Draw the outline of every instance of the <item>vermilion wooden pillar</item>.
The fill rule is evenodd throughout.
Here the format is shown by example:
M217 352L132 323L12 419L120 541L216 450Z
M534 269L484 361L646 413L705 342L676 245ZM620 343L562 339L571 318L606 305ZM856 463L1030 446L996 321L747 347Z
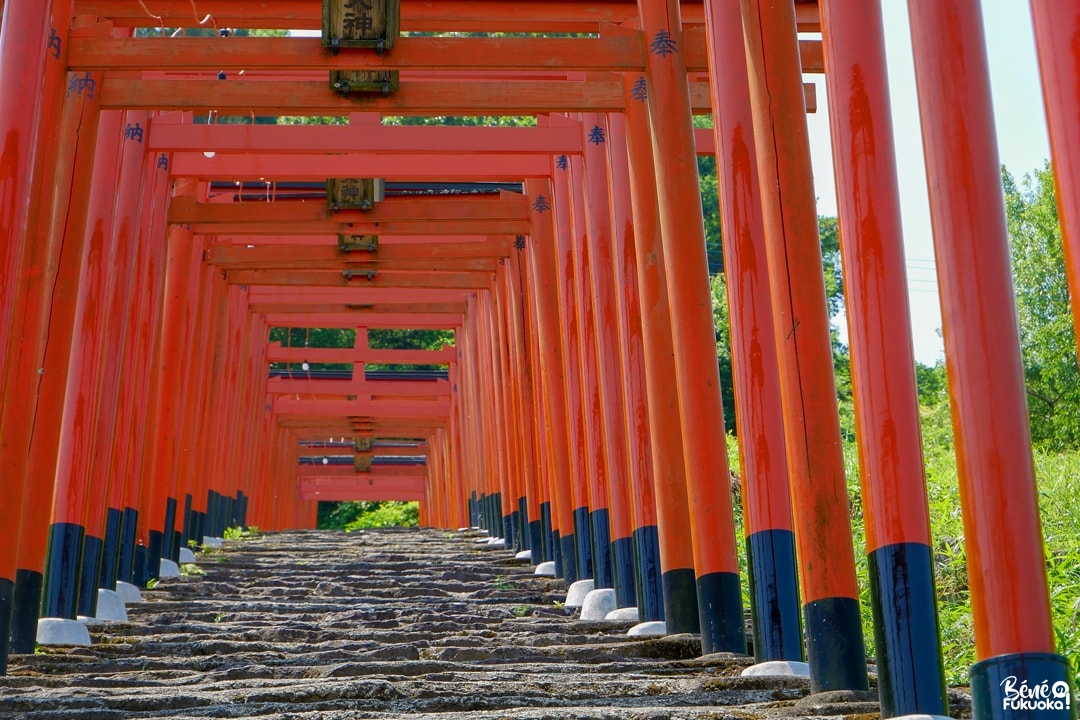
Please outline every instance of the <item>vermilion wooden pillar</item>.
M589 210L585 195L586 174L582 157L571 158L570 189L572 228L572 256L576 270L575 277L576 333L579 353L577 367L580 373L582 412L580 418L586 463L587 493L587 508L575 508L576 513L585 512L580 521L588 527L589 545L584 549L579 541L579 556L586 551L591 559L592 575L595 587L613 588L610 545L611 535L608 493L609 467L605 450L601 408L603 400L599 382L599 360L597 352L597 312L591 287L590 267L592 263L588 220ZM598 201L597 215L604 210L603 201Z
M543 560L540 507L542 503L540 476L541 471L537 437L538 424L534 377L538 368L533 365L530 354L536 339L527 320L528 281L523 244L516 249L507 262L509 283L508 310L510 318L515 381L514 386L518 395L518 416L516 420L522 440L522 471L525 494L523 503L519 508L526 533L524 547L530 551L530 558L535 565ZM521 237L519 242L524 243L525 239Z
M611 212L611 188L608 180L607 149L610 133L606 117L599 114L583 114L581 118L584 168L583 189L585 198L588 253L588 288L591 294L595 321L594 343L598 373L599 415L591 420L601 428L601 449L607 471L608 522L594 522L594 541L599 559L601 551L606 552L612 575L610 585L601 584L598 577L597 587L613 587L624 600L624 606L631 607L633 603L625 604L634 591L634 568L631 551L632 527L629 503L628 450L626 434L624 374L621 365L619 304L614 253L614 230ZM607 535L607 547L602 547L605 531Z
M1052 0L1030 0L1050 139L1057 193L1056 197L1063 238L1065 258L1073 307L1074 333L1080 348L1080 121L1080 58L1080 8L1077 4Z
M123 118L124 138L121 148L118 182L115 191L114 219L112 224L113 248L106 287L106 301L100 321L102 342L96 350L97 371L94 378L96 413L93 432L87 439L92 455L89 478L91 489L86 508L82 571L80 579L80 614L95 616L102 569L105 564L114 565L118 562L121 496L124 486L111 474L112 454L118 450L119 441L116 430L120 384L124 381L119 374L124 350L125 332L135 283L128 280L136 275L146 163L145 131L147 116L146 112L127 112ZM109 538L106 533L109 518L113 533Z
M943 321L943 329L978 662L970 672L974 716L981 718L1021 717L1031 711L1015 712L1003 706L1002 682L1011 677L1030 686L1071 682L1068 662L1055 652L1017 324L981 12L977 0L910 0L909 7L919 105L924 142ZM1041 717L1072 717L1074 708L1039 711Z
M557 565L557 572L569 583L579 579L574 551L573 526L573 488L574 478L571 466L572 436L568 421L564 338L560 330L560 296L565 284L558 279L557 242L553 220L553 184L550 180L532 179L526 181L526 193L530 202L531 239L529 245L537 320L537 336L547 429L545 442L550 460L550 487L553 559Z
M617 586L619 607L638 606L640 619L653 619L661 606L660 592L659 559L656 553L656 513L653 482L653 464L646 383L636 245L629 167L626 142L626 123L623 114L610 114L609 119L608 158L613 236L612 253L616 267L614 274L618 306L621 373L625 387L624 432L628 449L627 486L632 528L629 547L621 546L617 539L614 549L617 572L627 563L619 555L629 555L635 577L634 587ZM654 551L650 554L643 551L646 546ZM647 535L652 539L647 542L643 539Z
M533 564L555 561L552 543L552 489L553 485L550 437L551 429L546 407L543 382L543 368L540 349L540 329L537 304L539 280L531 252L526 252L529 243L537 242L536 236L529 236L516 258L521 275L523 287L522 302L524 333L527 354L523 361L531 379L532 421L534 435L536 511L538 518L537 534L531 534Z
M117 484L117 493L111 501L106 527L104 557L108 560L111 551L115 556L115 563L105 562L101 578L103 588L114 589L117 581L130 582L139 488L137 463L145 430L145 405L142 401L149 378L147 360L151 346L149 328L153 321L154 303L160 292L164 254L164 207L168 197L168 159L152 154L147 157L144 173L148 183L144 196L141 215L143 222L139 230L135 277L119 373L121 378L115 436L117 444L112 454L111 481ZM113 541L117 546L110 550Z
M638 6L647 49L645 69L663 250L671 316L674 352L696 578L697 608L704 652L731 651L745 654L746 648L731 499L721 397L702 214L679 5L675 0L639 0ZM695 583L691 572L664 569L665 592L684 593ZM668 618L669 631L693 629L693 620L683 626L681 617Z
M698 629L696 588L684 579L687 573L693 575L694 562L686 489L686 470L683 460L682 420L680 416L665 266L656 190L656 180L650 134L645 77L624 76L626 96L626 136L641 313L648 410L653 467L656 525L640 527L637 548L642 573L656 584L657 594L639 597L639 613L643 620L666 620L669 631ZM664 574L677 573L665 583Z
M47 194L40 185L34 193L35 160L46 163L50 173L56 162L55 154L46 152L48 139L37 130L44 116L54 126L62 98L60 87L65 75L66 47L49 42L54 32L59 40L67 37L67 27L70 22L71 1L11 4L0 34L0 150L0 266L0 405L6 405L9 389L6 380L10 373L9 340L34 332L34 319L29 317L30 328L23 329L14 314L17 288L21 281L20 258L31 251L31 239L36 240L28 231L38 225L33 199ZM17 565L17 553L22 525L20 514L25 476L21 473L5 473L0 485L5 501L0 511L0 543L5 549L0 555L0 675L6 673L10 620L14 599ZM0 445L6 445L6 438L0 433Z
M144 475L145 489L140 495L139 518L139 541L135 561L135 580L140 586L159 576L164 536L166 502L169 491L169 475L175 453L175 418L179 404L186 348L184 342L187 329L184 310L191 287L192 258L196 249L195 240L190 230L182 226L170 225L168 230L166 272L161 320L158 331L159 337L152 363L154 377L151 381L152 396L147 439L147 459Z
M0 372L6 372L8 344L13 317L10 310L13 306L18 279L20 258L29 245L23 241L31 220L35 160L44 149L44 136L40 142L37 129L42 113L42 89L52 90L46 102L52 107L58 101L57 82L63 76L64 64L57 62L67 54L62 42L68 35L59 35L54 27L53 6L66 9L66 18L59 17L63 31L70 20L71 2L58 1L28 4L14 4L9 8L4 26L7 31L0 33L0 108L0 137L4 138L0 152L0 177L4 190L0 195L0 309L0 339ZM10 587L5 584L3 602L10 601ZM49 87L43 87L42 80L48 69ZM11 581L10 573L6 572L1 577ZM49 41L54 33L59 45Z
M18 299L14 310L24 329L13 329L10 340L19 346L10 355L4 378L7 387L19 387L19 393L6 392L0 411L0 467L4 468L5 511L16 514L1 521L0 540L10 551L5 557L16 569L12 612L7 616L7 597L0 597L0 637L6 637L7 617L11 623L11 650L17 653L31 653L35 646L54 471L84 243L88 193L72 193L72 188L89 186L93 173L99 114L97 100L84 93L63 94L63 43L59 58L49 54L57 68L47 67L46 82L57 76L57 88L43 88L43 95L64 97L61 116L45 122L48 127L60 127L54 142L55 154L48 152L39 167L38 178L35 234L43 240L31 244L29 272L20 278L21 314ZM47 460L47 470L39 472L33 460ZM8 574L0 571L0 596L4 596L3 580ZM0 649L0 667L5 662L7 647ZM48 115L52 103L46 102L41 110ZM65 21L58 17L53 19L64 29ZM15 490L22 487L21 498Z
M795 544L787 473L782 410L754 136L741 13L737 3L709 0L705 3L719 191L724 265L729 310L735 404L741 461L741 478L755 657L759 662L804 659Z
M216 327L214 323L216 308L227 312L226 295L228 286L217 269L203 262L199 269L202 280L188 343L187 391L180 416L180 425L177 437L179 442L175 473L167 508L171 510L166 520L163 556L177 563L182 536L187 497L192 494L196 476L195 469L201 459L198 455L199 441L203 431L202 409L212 383L210 372L215 346Z
M867 688L865 649L862 636L833 368L833 361L816 214L794 12L791 2L771 3L743 0L741 5L746 40L757 157L779 367L789 479L791 484L802 596L812 688L816 691Z
M934 566L925 483L907 289L881 9L879 4L845 0L822 0L822 17L839 216L863 507L880 692L883 717L917 714L946 715L948 711L934 588Z
M576 329L578 312L582 311L578 304L575 293L577 275L584 270L574 263L570 197L571 182L568 168L557 168L553 183L553 196L540 203L539 196L532 199L532 210L545 207L555 215L555 253L558 288L564 388L571 480L571 494L567 499L572 511L573 524L562 532L561 539L564 573L568 582L593 577L590 532L588 521L588 456L583 424L583 380L580 370L580 337ZM568 572L571 568L575 571L572 580Z
M158 375L152 369L155 351L160 347L159 343L166 270L167 207L171 191L169 170L171 159L167 154L158 154L148 160L152 165L155 184L151 207L140 240L140 247L149 247L149 254L144 287L140 292L131 371L125 371L123 377L131 378L132 382L123 384L122 395L132 408L131 421L126 425L127 447L121 470L126 486L117 574L118 580L134 582L136 549L138 538L140 498L149 491L144 477L150 461L147 425L153 408L150 400L154 397ZM152 128L161 117L149 120Z
M85 609L78 601L78 585L82 563L86 513L91 494L99 490L90 484L92 446L95 435L97 372L100 364L99 351L103 338L103 318L107 309L109 276L112 271L115 241L112 227L122 131L122 111L108 111L99 126L99 136L85 228L87 234L76 311L55 470L55 481L41 612L43 617L75 619L77 609Z

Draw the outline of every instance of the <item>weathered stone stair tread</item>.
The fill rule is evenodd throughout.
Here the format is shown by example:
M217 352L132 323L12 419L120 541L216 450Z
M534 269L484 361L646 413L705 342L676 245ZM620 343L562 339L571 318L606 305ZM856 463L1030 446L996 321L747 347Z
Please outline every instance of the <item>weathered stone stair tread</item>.
M700 643L694 635L634 640L624 635L630 623L582 623L556 602L564 598L561 581L537 577L503 552L476 551L465 532L384 530L350 534L322 532L282 533L226 542L223 549L199 555L196 564L204 574L165 580L144 594L145 602L129 607L129 621L94 627L90 648L53 648L32 656L13 656L8 677L0 678L0 718L103 720L149 718L262 718L269 720L350 720L361 718L428 720L567 720L757 719L863 713L874 717L877 705L867 702L804 704L810 689L805 678L739 678L750 657L727 655L699 657ZM956 711L964 713L966 696L953 696Z

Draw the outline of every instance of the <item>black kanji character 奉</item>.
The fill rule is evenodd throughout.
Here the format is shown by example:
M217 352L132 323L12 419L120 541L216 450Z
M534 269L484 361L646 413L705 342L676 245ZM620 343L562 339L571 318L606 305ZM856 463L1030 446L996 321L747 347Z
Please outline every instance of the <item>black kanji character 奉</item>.
M650 50L654 54L664 57L678 52L677 43L668 30L664 29L658 31L650 46Z
M550 205L548 199L542 195L538 195L535 199L532 205L533 209L537 212L542 213L550 210Z
M648 99L648 92L646 79L644 77L640 77L633 85L630 94L632 99L643 102Z

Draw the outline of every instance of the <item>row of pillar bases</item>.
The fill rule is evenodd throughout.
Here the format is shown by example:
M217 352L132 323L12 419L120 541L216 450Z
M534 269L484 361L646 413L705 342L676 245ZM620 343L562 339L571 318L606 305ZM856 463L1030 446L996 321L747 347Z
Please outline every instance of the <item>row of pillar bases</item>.
M746 651L722 420L705 260L679 5L641 0L638 19L648 48L642 74L625 73L624 112L546 119L580 127L582 155L551 158L550 177L525 181L532 240L483 291L470 295L461 339L461 396L441 443L455 452L428 476L457 492L457 514L425 502L433 522L462 521L463 493L473 489L467 517L569 582L586 582L669 631L700 632L706 651ZM309 518L310 505L295 511L295 438L275 422L265 398L265 319L247 312L247 290L219 281L191 227L168 223L169 157L148 155L140 128L153 125L145 111L99 113L98 75L68 79L64 60L73 4L57 0L42 7L5 3L0 61L0 134L15 143L2 179L15 189L0 200L5 278L0 337L21 338L4 344L3 466L15 468L14 496L0 514L19 554L0 568L0 607L21 595L39 585L48 615L94 610L99 588L126 578L143 584L180 555L187 538L212 537L225 515L242 524L248 496L272 528ZM733 335L755 648L763 660L802 661L804 644L814 690L866 688L866 671L817 240L793 5L705 2ZM1068 682L1068 666L1054 651L1014 325L977 323L967 312L972 304L991 317L1011 317L1009 275L978 7L974 0L911 0L916 69L932 196L966 527L979 662L971 672L977 714L994 718L999 681ZM871 584L884 714L946 713L919 442L907 316L879 7L851 0L822 0L851 332ZM1071 164L1070 78L1053 59L1063 46L1040 41L1067 238L1075 238L1076 196ZM101 348L116 345L127 327L156 327L160 338L122 356L152 394L147 404L125 395ZM1038 31L1050 39L1077 11L1035 1ZM119 463L123 481L91 491L83 480ZM39 399L37 375L59 382L61 402L54 407ZM169 240L163 247L130 242L133 226ZM25 268L52 267L61 296ZM65 127L59 144L42 141L36 127ZM132 454L157 481L138 487ZM217 463L214 450L245 447L244 456ZM77 410L95 401L106 410L89 423ZM101 437L140 437L113 453ZM192 438L203 438L200 457L178 451ZM645 433L629 432L630 416L649 418ZM130 290L116 279L132 270L143 281ZM190 364L176 361L190 345L203 348ZM210 486L191 477L246 478ZM24 427L36 408L49 427ZM749 445L772 436L765 455ZM128 203L139 187L152 202ZM271 458L254 450L270 436ZM238 423L219 408L243 408ZM1013 574L1002 586L1001 558Z

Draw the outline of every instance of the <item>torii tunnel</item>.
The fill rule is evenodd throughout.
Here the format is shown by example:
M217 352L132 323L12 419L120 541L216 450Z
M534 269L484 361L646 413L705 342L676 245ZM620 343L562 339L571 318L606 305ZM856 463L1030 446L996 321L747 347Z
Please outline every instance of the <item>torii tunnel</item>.
M325 0L31 0L0 1L0 655L33 652L39 618L94 616L99 589L150 582L188 546L237 525L271 531L314 527L318 500L420 500L421 524L445 528L481 525L571 584L586 578L670 633L700 633L703 652L748 652L741 587L748 582L756 660L808 662L814 692L868 688L854 552L867 554L882 716L947 715L880 5L866 0ZM909 0L978 662L970 669L975 718L1035 716L1001 706L1001 681L1072 682L1052 629L979 0ZM817 101L803 73L825 73L836 176L866 546L853 547L806 122ZM1080 292L1080 3L1031 0L1072 291ZM732 345L745 537L736 538L696 156L716 157ZM384 329L452 330L454 343L437 350L373 349L368 333ZM391 125L397 116L535 117L534 127ZM324 348L270 340L273 330L354 329L353 348ZM261 124L256 118L335 116L343 125ZM321 36L243 36L228 29L323 30ZM750 573L740 578L736 544L745 543ZM691 116L712 113L712 130L695 129Z

